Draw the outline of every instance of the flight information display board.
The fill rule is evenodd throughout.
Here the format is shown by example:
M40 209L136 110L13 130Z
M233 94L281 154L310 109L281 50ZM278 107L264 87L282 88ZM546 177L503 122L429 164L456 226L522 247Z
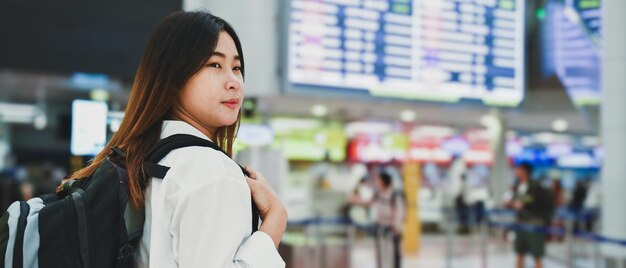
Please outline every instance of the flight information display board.
M568 0L579 15L586 29L593 38L599 38L601 34L601 0Z
M552 2L547 5L548 17L544 34L545 43L550 44L547 56L552 63L550 67L555 71L576 106L598 106L601 101L600 69L601 63L600 51L601 31L601 8L599 0L569 0L564 3Z
M482 100L486 105L517 106L524 98L524 0L518 0L334 0L295 0L290 2L287 77L291 87L295 90L308 88L363 92L373 96L418 100L457 102L463 99Z

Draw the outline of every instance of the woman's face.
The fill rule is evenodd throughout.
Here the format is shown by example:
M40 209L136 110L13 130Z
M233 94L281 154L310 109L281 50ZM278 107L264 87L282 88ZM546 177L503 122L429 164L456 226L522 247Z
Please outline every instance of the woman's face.
M175 113L176 117L193 125L213 140L216 128L234 124L237 119L244 95L244 88L241 64L235 43L229 34L223 31L219 35L218 41L214 52L203 67L186 82L179 96L179 103Z

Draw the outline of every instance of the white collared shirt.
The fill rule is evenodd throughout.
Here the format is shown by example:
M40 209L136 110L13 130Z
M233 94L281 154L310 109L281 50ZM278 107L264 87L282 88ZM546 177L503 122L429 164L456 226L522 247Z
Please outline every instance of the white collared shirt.
M163 180L152 178L145 192L145 216L144 233L139 246L137 258L138 267L184 267L284 267L285 263L279 255L271 238L266 233L258 231L251 235L251 193L243 174L237 164L223 153L207 147L194 146L173 150L158 163L171 168ZM184 121L164 121L161 134L161 139L176 134L189 134L209 140L207 136Z

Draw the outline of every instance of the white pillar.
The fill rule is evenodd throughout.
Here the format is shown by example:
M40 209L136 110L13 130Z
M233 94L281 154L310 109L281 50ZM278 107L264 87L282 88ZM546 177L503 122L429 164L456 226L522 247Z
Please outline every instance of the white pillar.
M493 160L490 179L490 188L494 205L497 206L501 205L503 195L510 187L513 180L506 154L506 123L498 110L493 109L487 116L489 120L481 119L481 123L486 126L490 138L492 142L491 145L494 159Z
M602 36L603 40L602 47L602 89L603 99L601 111L601 130L605 152L605 159L603 164L601 181L602 193L602 203L601 234L608 237L620 239L626 239L626 208L624 204L626 200L626 74L626 16L626 0L604 0L602 4ZM626 248L605 244L601 248L608 267L621 267L615 262L623 264L626 259Z

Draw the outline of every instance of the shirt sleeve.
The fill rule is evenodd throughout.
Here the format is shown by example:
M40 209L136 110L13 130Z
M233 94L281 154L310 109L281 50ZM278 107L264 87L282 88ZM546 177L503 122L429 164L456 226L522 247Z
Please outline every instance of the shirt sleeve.
M271 238L266 234L258 231L251 236L245 238L251 229L243 228L241 224L248 226L251 224L250 205L249 190L241 185L237 178L225 176L221 178L211 178L210 182L201 185L182 195L179 201L176 205L170 229L174 257L180 268L211 267L234 267L267 268L284 267L285 264L277 251Z

